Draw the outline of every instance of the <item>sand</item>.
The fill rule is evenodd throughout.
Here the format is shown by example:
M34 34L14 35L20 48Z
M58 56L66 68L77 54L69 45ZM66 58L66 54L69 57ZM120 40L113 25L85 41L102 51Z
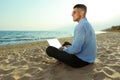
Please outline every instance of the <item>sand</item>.
M97 35L97 50L98 48L97 54L97 58L95 63L82 68L77 68L79 69L72 68L64 64L56 64L56 60L47 56L45 53L45 49L47 48L48 44L46 41L32 43L24 44L12 45L8 46L0 47L0 80L120 80L120 33L114 32L115 33L111 32L109 33L105 33ZM65 41L72 41L71 37L67 37L69 38L63 38L59 39L62 44Z

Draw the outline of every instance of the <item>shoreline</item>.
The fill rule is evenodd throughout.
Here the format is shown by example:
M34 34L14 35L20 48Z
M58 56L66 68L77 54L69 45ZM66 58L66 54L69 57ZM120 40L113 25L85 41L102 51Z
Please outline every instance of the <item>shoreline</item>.
M0 47L11 46L17 45L30 44L35 43L46 42L46 40L40 40L42 41L37 41L29 42L21 43L17 43L5 45L0 45ZM107 31L95 31L96 36L97 35L100 34L107 33ZM66 36L68 37L62 37L56 39L66 38L73 37L71 36Z

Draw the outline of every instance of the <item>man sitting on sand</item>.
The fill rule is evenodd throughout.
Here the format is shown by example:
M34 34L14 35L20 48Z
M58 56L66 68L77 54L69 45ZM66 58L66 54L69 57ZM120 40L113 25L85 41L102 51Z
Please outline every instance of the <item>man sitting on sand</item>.
M85 16L86 16L87 8L84 4L78 4L73 7L73 12L72 14L73 20L78 22L78 26L77 24L74 30L74 35L73 40L71 45L69 42L65 42L62 47L58 49L54 47L50 46L46 49L46 51L47 55L56 59L59 61L64 63L72 67L77 68L85 66L94 62L96 57L96 36L94 31L90 24L87 20Z

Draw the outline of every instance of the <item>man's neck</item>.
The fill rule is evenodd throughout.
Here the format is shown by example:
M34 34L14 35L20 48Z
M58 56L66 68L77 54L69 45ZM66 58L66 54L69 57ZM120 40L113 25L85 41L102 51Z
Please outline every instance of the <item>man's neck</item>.
M77 22L79 23L79 22L84 18L86 17L81 17Z

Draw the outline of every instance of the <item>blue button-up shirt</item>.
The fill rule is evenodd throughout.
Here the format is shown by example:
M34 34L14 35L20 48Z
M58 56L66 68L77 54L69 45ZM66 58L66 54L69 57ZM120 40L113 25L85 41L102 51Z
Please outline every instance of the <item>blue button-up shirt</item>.
M86 18L84 18L80 20L79 24L75 27L74 31L74 35L73 39L72 44L69 48L65 48L63 51L67 52L69 54L75 54L76 56L84 61L91 63L95 61L96 55L96 50L97 52L96 45L96 37L95 32L89 23Z

